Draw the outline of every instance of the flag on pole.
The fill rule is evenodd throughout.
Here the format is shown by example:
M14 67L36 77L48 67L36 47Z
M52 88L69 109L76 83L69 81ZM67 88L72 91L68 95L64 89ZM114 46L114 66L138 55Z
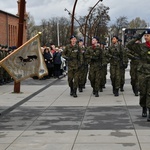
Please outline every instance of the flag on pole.
M40 38L39 38L41 33L39 33L36 35L28 41L21 46L6 57L2 60L0 61L0 65L6 70L15 81L15 82L19 82L23 80L33 76L37 76L40 78L44 77L43 76L48 74L47 68L45 64L45 63L41 50L40 42Z

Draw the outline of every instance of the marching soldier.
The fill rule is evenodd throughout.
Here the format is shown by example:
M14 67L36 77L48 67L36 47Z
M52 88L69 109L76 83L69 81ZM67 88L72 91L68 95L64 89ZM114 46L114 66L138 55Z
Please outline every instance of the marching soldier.
M86 51L86 47L85 47L82 39L79 39L78 43L79 45L79 49L81 53L81 55L83 62L79 70L79 92L83 92L83 88L85 88L85 85L87 80L88 66L87 59L86 61L85 55Z
M149 121L150 123L150 29L148 29L141 34L135 39L131 40L127 45L128 49L132 50L137 54L140 56L140 61L138 69L138 77L139 81L140 103L139 101L141 108L142 106L142 117L147 117L147 121ZM143 36L143 34L146 42L144 43L138 44L140 43L136 43L136 41L141 39ZM148 118L147 115L147 108L149 112Z
M88 61L90 66L89 73L89 77L88 77L90 81L91 85L91 86L93 89L93 95L94 93L95 97L99 97L99 93L100 81L101 81L100 78L101 74L100 76L101 62L101 49L98 43L98 38L94 37L92 39L92 46L91 46L87 49L86 56L86 57Z
M103 88L105 88L106 81L107 69L108 60L106 56L107 50L106 46L105 48L105 43L101 43L102 55L103 56L102 59L102 64L101 75L101 79L100 92L103 92Z
M110 60L109 59L110 65L110 76L113 89L113 92L114 96L119 96L119 90L120 86L121 74L120 68L126 66L126 64L125 60L123 46L118 43L118 38L117 36L113 36L112 39L112 45L108 48L108 52L107 55Z
M130 60L130 69L131 83L132 88L133 92L135 95L136 96L140 95L138 94L139 90L139 86L138 82L139 84L138 79L138 70L140 58L141 57L132 50L129 50L128 48L127 53L128 57ZM136 41L136 43L138 43L141 41Z
M74 97L77 97L77 89L79 84L78 79L79 81L79 69L82 63L81 54L80 50L79 52L79 47L77 43L77 39L75 35L71 36L70 41L71 43L67 45L62 54L62 55L68 62L68 82L70 89L70 95Z
M124 91L125 77L125 69L126 69L128 65L128 61L127 52L126 48L123 48L123 46L121 42L123 41L121 39L117 40L119 41L120 47L121 47L123 51L123 55L121 53L122 56L121 57L123 56L124 58L124 61L123 59L121 60L120 71L120 91L123 92Z

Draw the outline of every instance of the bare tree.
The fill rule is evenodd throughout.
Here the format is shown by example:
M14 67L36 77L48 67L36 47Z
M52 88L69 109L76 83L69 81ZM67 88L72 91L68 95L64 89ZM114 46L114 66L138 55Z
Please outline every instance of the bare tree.
M143 20L139 17L138 17L134 19L130 22L129 23L129 28L143 28L147 27L147 24L145 20Z
M80 18L80 22L82 25L80 32L81 31L82 31L83 26L84 28L85 23L87 23L86 28L83 33L84 37L88 38L87 39L86 42L87 40L87 45L89 45L91 40L92 36L96 36L100 38L101 41L105 41L105 36L107 32L107 25L110 20L110 18L108 14L109 8L110 7L107 7L102 4L100 5L99 5L93 9L92 8L89 8L89 12L92 9L92 11L88 17L88 21L87 18L87 16L81 17Z
M27 17L28 15L27 20L27 40L28 40L35 35L36 30L34 18L29 12L28 14Z
M121 17L117 18L115 23L110 27L112 30L114 35L116 35L121 38L122 32L122 28L127 28L129 23L128 22L127 17L123 16L119 16Z

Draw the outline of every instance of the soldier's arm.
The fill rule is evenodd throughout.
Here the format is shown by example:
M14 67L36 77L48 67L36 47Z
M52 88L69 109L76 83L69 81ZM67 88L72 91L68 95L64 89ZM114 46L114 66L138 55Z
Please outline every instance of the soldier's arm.
M135 51L135 53L140 53L141 50L140 45L141 44L135 42L138 41L142 38L145 33L145 30L143 33L138 35L137 38L134 39L129 42L126 46L127 48L133 51Z
M63 51L62 53L62 57L66 59L67 60L69 60L69 51L68 53L69 46L67 45Z

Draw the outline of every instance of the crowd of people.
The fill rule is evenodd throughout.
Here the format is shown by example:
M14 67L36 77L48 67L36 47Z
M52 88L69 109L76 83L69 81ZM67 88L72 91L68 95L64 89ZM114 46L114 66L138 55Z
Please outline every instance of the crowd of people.
M64 75L65 77L66 73L66 61L62 56L63 47L57 47L52 43L51 42L50 47L45 46L41 47L41 51L43 55L44 60L48 71L48 75L44 76L42 79L42 80L49 79L52 77L55 78L60 78L61 75Z
M13 81L12 77L10 76L4 68L0 66L0 86L11 82ZM0 60L1 60L11 53L12 51L16 49L16 46L9 47L6 45L1 45L0 43Z

